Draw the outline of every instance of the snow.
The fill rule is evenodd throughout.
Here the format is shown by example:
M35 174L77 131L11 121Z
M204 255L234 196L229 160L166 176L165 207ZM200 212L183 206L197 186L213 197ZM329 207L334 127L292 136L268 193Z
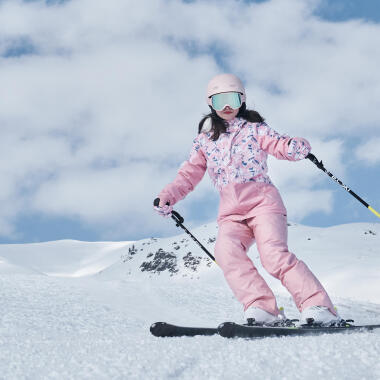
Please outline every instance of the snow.
M99 242L61 241L33 244L0 245L0 379L252 379L314 379L319 378L342 379L380 379L380 330L372 332L301 337L267 338L255 340L225 339L218 336L207 337L157 338L149 334L149 326L156 321L165 321L177 324L214 327L226 320L242 321L242 309L227 286L219 269L186 234L162 239L151 238L128 242ZM380 223L343 225L326 228L315 228L293 224L289 225L289 248L312 268L329 292L342 317L355 319L356 324L380 324ZM254 245L249 253L262 275L266 278L277 295L279 305L284 306L288 317L295 318L299 315L289 295L276 280L267 275L260 265ZM196 228L193 232L212 253L218 226L214 223Z

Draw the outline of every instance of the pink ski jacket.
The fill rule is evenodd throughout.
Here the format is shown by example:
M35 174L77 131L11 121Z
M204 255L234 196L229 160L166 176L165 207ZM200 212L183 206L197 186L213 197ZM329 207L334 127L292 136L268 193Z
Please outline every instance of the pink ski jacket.
M281 135L271 128L265 122L259 123L252 123L240 118L235 118L228 122L228 127L226 133L222 133L217 141L211 140L212 132L202 132L194 139L189 159L182 164L175 179L162 190L158 197L168 199L171 207L193 190L203 177L207 169L214 186L218 189L223 198L223 193L226 193L227 188L237 187L231 184L255 183L262 186L256 186L257 190L267 184L274 188L268 174L267 159L268 153L279 159L295 161L304 159L311 149L307 140L300 138L291 138L285 135Z

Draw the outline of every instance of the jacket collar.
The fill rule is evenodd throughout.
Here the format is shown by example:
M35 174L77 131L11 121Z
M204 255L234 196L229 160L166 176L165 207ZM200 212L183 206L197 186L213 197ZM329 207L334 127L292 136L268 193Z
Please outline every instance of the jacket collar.
M246 120L242 118L235 117L235 118L226 122L228 123L227 132L233 132L237 130L241 129L246 122Z

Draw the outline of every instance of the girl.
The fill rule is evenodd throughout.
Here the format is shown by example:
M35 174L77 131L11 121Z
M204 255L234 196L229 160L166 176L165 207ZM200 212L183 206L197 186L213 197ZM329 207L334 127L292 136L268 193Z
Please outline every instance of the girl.
M256 241L257 247L263 267L283 284L291 294L297 307L301 313L301 323L306 323L306 319L313 318L315 323L330 325L340 321L329 297L322 285L306 265L287 249L287 217L285 208L277 188L273 185L267 173L267 155L270 154L279 159L294 161L304 159L311 150L310 144L303 138L281 135L267 125L257 111L247 110L245 89L239 78L231 74L223 74L215 77L209 82L207 89L207 102L212 112L200 120L198 135L194 140L189 159L182 164L175 179L160 192L155 209L161 215L168 217L176 203L187 195L199 183L207 169L212 181L220 193L220 202L217 220L218 226L218 234L215 246L215 258L235 296L244 305L244 315L246 319L253 318L257 324L274 324L284 319L278 308L274 294L247 255L248 248Z

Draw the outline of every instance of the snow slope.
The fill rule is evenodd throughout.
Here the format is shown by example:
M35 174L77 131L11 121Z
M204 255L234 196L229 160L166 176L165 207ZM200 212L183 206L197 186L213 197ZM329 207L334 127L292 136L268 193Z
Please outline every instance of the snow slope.
M242 310L225 283L220 270L187 235L182 234L171 238L161 239L151 238L133 242L105 242L93 243L66 241L19 245L0 245L0 379L245 379L249 378L274 379L380 379L380 331L374 332L312 337L270 338L252 341L240 339L228 340L218 337L173 338L161 339L150 336L149 327L152 322L164 320L174 323L203 326L215 326L226 320L242 321ZM380 224L351 224L325 228L315 228L293 224L289 225L289 248L310 266L328 290L342 317L355 319L356 323L380 323ZM249 253L261 273L269 282L289 317L296 318L298 313L289 295L276 280L267 275L260 265L256 249L254 245ZM212 253L217 231L216 223L198 227L193 232Z

